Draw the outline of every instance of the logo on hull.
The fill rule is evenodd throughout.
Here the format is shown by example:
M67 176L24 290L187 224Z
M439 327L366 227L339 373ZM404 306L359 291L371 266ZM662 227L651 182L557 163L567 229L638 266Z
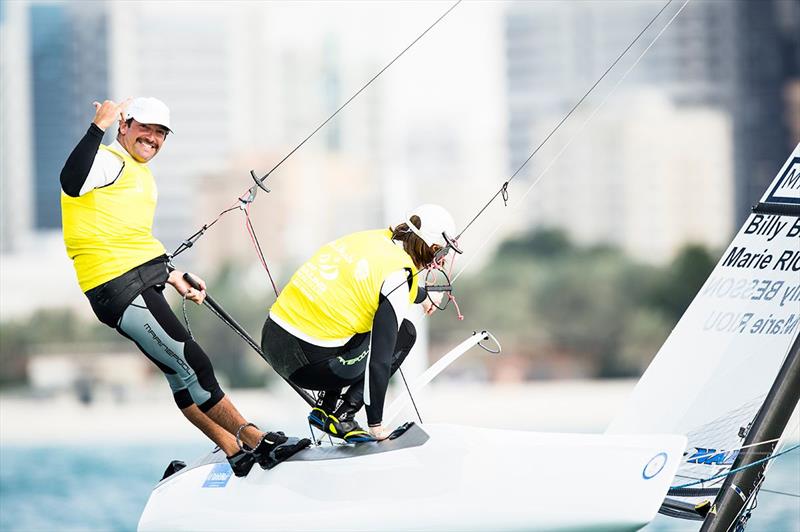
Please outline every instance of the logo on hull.
M233 473L229 463L216 463L206 478L203 484L202 488L224 488L227 484Z
M659 474L664 468L668 460L668 456L666 452L660 452L650 459L643 469L642 476L645 480L650 480Z

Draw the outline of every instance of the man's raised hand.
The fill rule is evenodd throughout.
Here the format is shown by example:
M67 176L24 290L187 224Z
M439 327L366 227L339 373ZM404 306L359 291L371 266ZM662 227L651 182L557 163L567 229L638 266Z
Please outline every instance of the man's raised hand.
M105 100L102 104L96 101L93 104L96 110L93 122L97 126L104 131L110 126L119 120L124 120L124 114L131 100L131 97L118 104L110 100Z

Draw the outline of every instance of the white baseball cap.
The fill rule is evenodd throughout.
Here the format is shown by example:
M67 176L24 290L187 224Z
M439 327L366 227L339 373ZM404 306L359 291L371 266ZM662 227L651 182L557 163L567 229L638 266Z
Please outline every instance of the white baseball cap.
M407 217L406 222L411 231L421 238L428 246L438 245L444 248L448 243L444 235L446 234L449 239L455 237L455 223L453 218L449 212L441 206L434 204L424 204L410 211ZM420 217L421 227L417 228L411 221L411 217L415 215Z
M142 124L155 124L160 125L166 128L171 132L170 125L170 111L166 104L157 98L149 97L137 97L132 100L128 106L126 111L125 118L127 120L131 118Z

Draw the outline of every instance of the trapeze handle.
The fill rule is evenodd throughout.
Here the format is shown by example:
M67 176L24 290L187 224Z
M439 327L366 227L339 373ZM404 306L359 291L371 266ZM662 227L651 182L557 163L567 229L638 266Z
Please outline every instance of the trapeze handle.
M255 351L271 366L263 351L258 343L244 328L219 305L210 295L206 294L204 304L222 321L232 329ZM315 399L305 390L301 388L287 379L282 377L292 389L294 389L309 406L314 407L316 403ZM196 280L187 272L182 276L192 287L199 290L200 288Z
M197 281L190 273L187 272L183 274L183 279L189 283L191 287L197 290L201 290L201 288L198 282Z

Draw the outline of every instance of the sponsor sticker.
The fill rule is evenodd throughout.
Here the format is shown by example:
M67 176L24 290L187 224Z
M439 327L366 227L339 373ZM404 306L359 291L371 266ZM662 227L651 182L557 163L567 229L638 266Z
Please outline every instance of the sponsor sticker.
M216 463L203 483L203 488L224 488L233 474L231 467L228 463Z
M794 157L787 166L786 169L777 181L772 189L769 193L766 199L766 203L800 204L800 157Z
M698 464L723 466L732 465L740 451L738 449L730 451L726 451L722 450L718 451L716 449L712 448L695 447L694 453L687 459L687 463Z

